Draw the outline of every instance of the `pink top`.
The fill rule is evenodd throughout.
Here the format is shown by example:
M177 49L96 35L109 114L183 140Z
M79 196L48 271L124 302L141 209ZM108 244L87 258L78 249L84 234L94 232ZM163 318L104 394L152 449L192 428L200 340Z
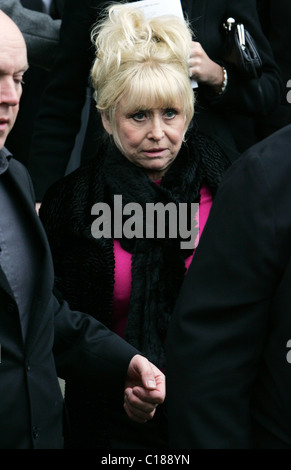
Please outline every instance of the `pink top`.
M113 299L113 331L122 337L123 337L129 309L131 286L131 254L123 249L118 240L114 239L115 272L115 277ZM204 186L200 190L201 198L199 208L199 237L201 236L212 205L212 196L208 187ZM194 253L185 260L185 268L188 270L194 254Z

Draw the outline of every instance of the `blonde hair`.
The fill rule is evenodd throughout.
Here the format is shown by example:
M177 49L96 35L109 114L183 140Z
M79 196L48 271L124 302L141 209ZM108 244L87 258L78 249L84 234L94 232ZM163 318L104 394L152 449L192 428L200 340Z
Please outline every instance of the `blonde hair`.
M91 72L92 81L95 92L96 108L103 112L115 131L115 112L120 101L126 94L126 106L128 110L149 109L156 107L168 108L180 105L185 112L185 133L193 116L194 110L194 94L190 83L188 63L192 38L190 27L185 21L175 16L163 16L147 19L139 8L130 8L130 4L113 4L107 8L104 17L94 27L92 31L92 37L96 50L96 57Z

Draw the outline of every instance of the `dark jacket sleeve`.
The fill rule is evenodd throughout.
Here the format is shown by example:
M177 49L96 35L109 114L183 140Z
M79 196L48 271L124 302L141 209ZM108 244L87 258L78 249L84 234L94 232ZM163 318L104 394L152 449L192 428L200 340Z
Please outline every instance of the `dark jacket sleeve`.
M90 383L100 387L100 384L108 389L111 385L116 388L123 387L129 363L132 358L138 351L91 316L77 311L73 311L69 308L67 303L61 300L58 294L58 300L55 296L52 300L53 308L52 308L55 313L55 327L54 354L58 376L63 379L77 382Z
M261 362L269 328L275 325L275 310L269 317L274 295L282 273L290 257L290 220L288 216L290 199L290 159L286 156L291 136L291 126L282 141L274 139L259 144L241 157L228 171L215 199L205 228L182 288L168 334L167 347L167 401L171 446L175 448L248 448L252 446L251 422L251 399L255 381L263 369ZM278 355L278 334L275 338L277 345L268 355L267 376L272 376L268 388L275 397L281 396L284 389L277 390L277 384L272 383L279 367L272 362ZM267 411L272 405L260 394L258 400ZM266 422L266 414L258 412L258 421ZM285 364L285 354L280 361ZM280 421L284 412L279 405L281 412Z

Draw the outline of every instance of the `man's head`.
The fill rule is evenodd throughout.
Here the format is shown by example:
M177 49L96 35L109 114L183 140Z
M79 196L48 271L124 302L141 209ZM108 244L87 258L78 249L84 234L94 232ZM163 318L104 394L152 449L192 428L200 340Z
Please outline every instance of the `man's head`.
M7 137L15 122L18 112L20 99L22 92L22 81L24 73L28 67L26 47L22 34L14 22L5 14L0 9L0 149L4 146Z

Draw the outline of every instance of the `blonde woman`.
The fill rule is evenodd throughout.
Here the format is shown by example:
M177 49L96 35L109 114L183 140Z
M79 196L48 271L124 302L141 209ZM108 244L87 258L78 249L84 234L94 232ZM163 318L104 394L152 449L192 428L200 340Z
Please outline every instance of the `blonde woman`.
M190 235L186 249L181 247L184 237L178 227L170 227L170 222L165 215L164 237L158 236L158 229L154 222L161 223L147 216L148 204L160 204L160 207L177 207L178 225L181 203L190 224L193 204L199 204L199 232L201 233L209 212L213 198L229 161L216 144L195 132L191 132L191 138L186 134L194 112L194 97L190 82L188 62L191 50L191 31L186 22L170 16L146 19L141 11L123 5L112 5L106 11L102 21L96 25L93 34L97 56L92 67L92 81L96 92L96 105L100 113L107 138L96 159L55 184L47 193L39 212L50 241L56 271L56 285L71 305L95 317L136 347L164 372L167 330L178 292L194 253L195 244ZM168 446L166 406L159 406L154 419L145 423L131 423L120 407L123 394L121 390L95 390L67 382L65 395L70 427L64 446L76 448L166 448ZM151 226L155 226L150 236L148 231ZM133 224L132 214L138 215ZM172 229L178 228L173 238Z

